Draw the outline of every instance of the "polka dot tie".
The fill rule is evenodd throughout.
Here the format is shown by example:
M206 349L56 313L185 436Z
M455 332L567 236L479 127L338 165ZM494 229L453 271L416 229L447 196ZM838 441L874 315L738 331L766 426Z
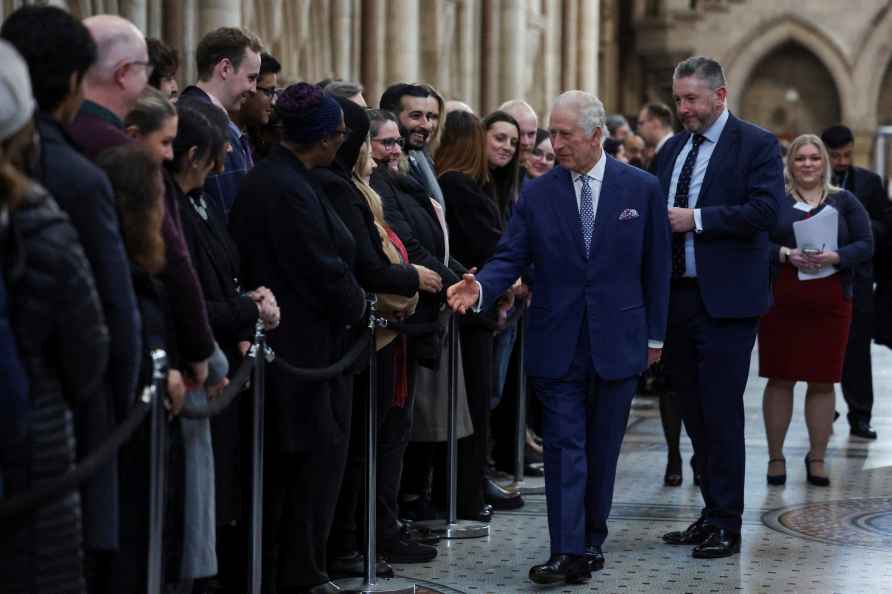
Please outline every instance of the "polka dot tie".
M694 134L692 140L692 147L683 164L676 188L674 207L688 208L688 199L693 171L701 144L706 140L702 134ZM673 233L672 260L672 277L683 277L686 271L685 252L685 241L686 233Z
M586 259L588 258L594 229L594 219L593 196L592 189L589 181L591 178L587 175L580 176L581 182L581 193L579 211L585 248Z

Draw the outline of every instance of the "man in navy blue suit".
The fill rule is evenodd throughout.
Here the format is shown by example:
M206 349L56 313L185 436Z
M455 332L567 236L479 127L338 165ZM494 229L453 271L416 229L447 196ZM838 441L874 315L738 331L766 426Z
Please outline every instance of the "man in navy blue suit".
M768 132L732 116L726 108L727 90L722 66L713 59L694 56L678 64L672 78L677 114L685 129L666 142L656 159L656 169L667 203L673 236L672 277L666 360L673 386L679 395L686 429L692 441L704 504L700 519L684 531L667 533L662 539L669 544L694 545L694 558L721 558L739 552L745 464L743 399L758 320L770 305L768 232L774 228L784 192L781 156L777 139Z
M655 177L606 156L601 148L605 115L601 102L591 94L571 90L558 97L551 113L550 132L560 166L526 185L496 253L475 278L471 273L448 289L449 305L459 313L491 306L532 263L537 273L529 315L526 357L527 370L543 406L545 464L551 555L547 563L531 568L530 579L539 584L583 582L605 564L601 546L606 538L617 460L639 374L660 358L667 320L671 245L666 203Z

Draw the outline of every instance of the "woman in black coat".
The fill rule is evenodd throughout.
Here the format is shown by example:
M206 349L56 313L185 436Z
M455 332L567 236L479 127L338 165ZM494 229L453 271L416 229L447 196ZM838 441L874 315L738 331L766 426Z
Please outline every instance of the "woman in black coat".
M297 367L324 368L340 360L360 330L366 306L365 293L352 273L356 242L327 201L321 198L309 171L331 164L346 134L342 111L334 100L323 96L317 86L300 82L285 89L275 107L284 124L284 141L243 179L240 193L230 214L230 227L242 257L242 282L247 286L268 286L276 296L282 312L282 324L268 339L278 357ZM279 366L271 366L267 377L264 541L264 583L283 592L302 591L328 582L326 546L346 459L351 410L352 376L342 376L323 381L308 381L287 374Z
M420 290L436 293L443 289L440 275L423 266L407 264L393 264L384 253L381 236L375 225L373 214L365 197L354 184L353 173L363 145L366 141L370 124L365 109L347 99L336 98L343 112L346 126L351 130L330 166L312 171L327 199L356 241L357 250L353 270L363 289L369 292L412 296ZM410 410L411 402L405 403L398 412L391 410L395 391L394 345L390 344L377 352L380 380L378 387L379 423L386 431L382 433L378 469L378 545L382 555L397 562L428 561L436 555L435 549L401 542L396 507L396 499L402 462L402 450L397 444L400 438L386 433L396 424L407 437L411 419L402 413ZM361 548L359 504L364 466L362 451L364 440L362 419L357 419L351 437L348 465L339 500L330 546L338 574L362 574L362 559L357 552ZM369 392L367 371L356 377L354 385L354 412L365 410Z
M27 434L5 449L0 464L5 497L27 492L34 485L56 478L72 470L76 458L72 410L95 396L107 365L109 338L92 274L72 225L47 192L14 169L10 161L23 162L32 143L33 127L29 118L26 124L0 140L0 207L7 222L1 234L4 281L8 283L12 327L16 337L21 360L30 382ZM0 544L0 591L12 594L43 594L84 592L81 509L78 493L72 492L32 512L12 519Z
M436 155L438 178L445 199L451 249L456 258L469 268L481 269L494 252L502 233L504 220L496 199L487 187L491 180L485 148L485 129L477 117L467 112L452 112L447 116L441 145ZM524 504L519 495L508 492L486 478L490 402L494 393L494 332L497 312L492 311L462 318L459 323L468 400L475 434L464 440L467 453L459 456L463 468L460 472L459 514L465 517L477 517L484 504L484 486L487 500L497 509L512 509Z
M220 162L228 121L224 112L210 103L192 100L178 102L179 126L173 145L173 157L167 167L182 222L183 234L203 292L214 337L227 359L231 378L245 362L245 354L254 336L257 321L261 319L268 330L278 325L279 310L272 292L263 287L247 292L240 285L240 266L238 249L227 228L219 209L209 208L203 194L205 177L192 152ZM251 398L240 397L221 413L211 419L216 521L217 580L230 592L240 592L244 588L247 566L241 561L246 553L250 477L251 429L252 407Z

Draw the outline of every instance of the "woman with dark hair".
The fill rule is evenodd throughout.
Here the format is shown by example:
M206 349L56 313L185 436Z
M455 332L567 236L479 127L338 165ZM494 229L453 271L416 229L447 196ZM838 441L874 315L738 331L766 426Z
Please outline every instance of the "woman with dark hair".
M495 111L484 118L483 124L486 130L486 140L485 149L491 181L490 189L496 199L503 221L504 226L518 197L520 173L518 144L519 140L519 125L513 116L501 111Z
M385 253L383 239L375 225L374 215L367 201L353 179L353 172L367 138L370 125L366 110L348 99L336 97L349 132L331 164L314 170L311 174L319 184L323 194L355 240L356 250L353 272L365 291L407 297L415 295L419 290L436 293L443 289L440 275L424 266L392 263ZM340 574L362 574L362 561L358 554L360 547L359 496L361 492L363 469L363 442L362 423L360 418L351 433L348 463L329 546L336 572ZM379 528L380 552L398 562L431 560L437 552L431 547L409 549L399 537L400 531L395 507L402 457L398 447L386 442L379 464L379 500L388 502L378 514L382 524ZM388 416L395 401L406 407L405 398L396 399L393 362L394 344L381 349L377 355L380 368L378 389L382 423ZM369 374L364 370L354 381L354 412L364 411L369 392ZM382 566L382 573L391 573Z
M183 99L178 105L180 124L167 170L175 181L177 192L175 201L182 221L183 234L207 304L209 321L215 338L227 361L230 377L240 368L254 334L256 322L261 319L269 330L278 324L279 310L272 292L263 287L246 293L240 285L240 267L238 250L218 210L208 207L203 196L203 188L208 171L218 168L224 159L227 119L225 113L214 105L192 99ZM216 521L216 570L192 571L192 577L207 576L218 572L218 580L230 591L241 591L246 580L243 547L246 540L248 494L245 490L249 469L251 403L249 398L239 398L220 414L212 418L210 424L213 447L213 482L215 491ZM206 584L201 580L196 586L196 593L204 591Z
M492 182L486 147L486 130L477 116L462 110L447 114L441 143L435 158L438 180L445 199L450 245L457 260L470 269L480 269L494 252L503 230L503 217L494 194L487 190ZM491 513L484 507L487 500L495 509L514 509L524 504L519 495L505 490L486 478L490 402L494 392L494 332L498 312L490 311L471 316L463 316L459 322L466 387L474 434L460 441L459 514L465 518L477 518Z
M176 50L172 49L159 39L150 38L146 40L149 58L152 69L148 81L148 85L158 90L171 101L175 101L179 90L176 78L179 65L179 56Z
M552 145L549 132L545 129L539 128L536 135L535 143L530 155L527 160L527 172L529 177L534 178L539 177L552 170L555 164L555 152Z
M322 368L338 361L363 329L361 322L366 309L365 293L352 273L357 246L354 239L330 205L317 193L318 183L309 176L313 169L330 165L348 133L340 105L314 85L300 82L285 89L275 107L283 122L284 140L244 178L229 219L242 259L241 276L246 286L267 286L275 293L282 311L282 324L268 339L277 356L297 367ZM346 375L323 381L303 380L273 365L267 376L264 508L264 583L271 589L289 592L328 587L326 547L346 461L352 406L352 376Z
M3 278L10 302L10 324L15 335L18 354L29 383L23 421L27 431L0 450L0 473L5 497L12 497L73 470L75 459L75 440L72 411L96 396L108 359L109 336L91 271L73 226L49 194L23 173L34 155L34 102L27 66L20 56L6 41L0 41L0 99L5 107L0 114L0 250ZM5 521L3 538L0 542L0 591L11 594L84 593L81 505L77 491L71 491L33 511ZM15 412L4 408L0 413L5 417Z
M162 232L164 214L162 169L150 152L137 145L122 145L105 150L96 161L111 181L121 225L122 236L131 266L131 274L142 321L143 345L140 376L140 386L148 385L152 380L152 350L163 349L167 354L168 369L167 393L172 414L177 416L185 400L186 382L181 372L182 362L178 339L182 331L175 323L167 290L160 277L166 266L166 249ZM121 503L121 546L115 558L110 577L111 591L145 591L148 576L145 561L148 555L150 482L149 477L151 438L149 425L145 423L119 451ZM180 581L179 569L183 561L183 519L186 472L183 445L180 435L181 419L174 417L169 422L168 433L170 440L166 454L166 472L163 552L165 560L164 584L175 585Z

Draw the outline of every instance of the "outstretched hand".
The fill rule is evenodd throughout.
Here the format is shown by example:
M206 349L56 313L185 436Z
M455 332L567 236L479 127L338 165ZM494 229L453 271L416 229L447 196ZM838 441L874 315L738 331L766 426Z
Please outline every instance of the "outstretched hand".
M447 303L456 313L463 314L476 305L479 299L480 293L479 287L472 269L472 271L463 275L462 280L450 286L447 290Z

